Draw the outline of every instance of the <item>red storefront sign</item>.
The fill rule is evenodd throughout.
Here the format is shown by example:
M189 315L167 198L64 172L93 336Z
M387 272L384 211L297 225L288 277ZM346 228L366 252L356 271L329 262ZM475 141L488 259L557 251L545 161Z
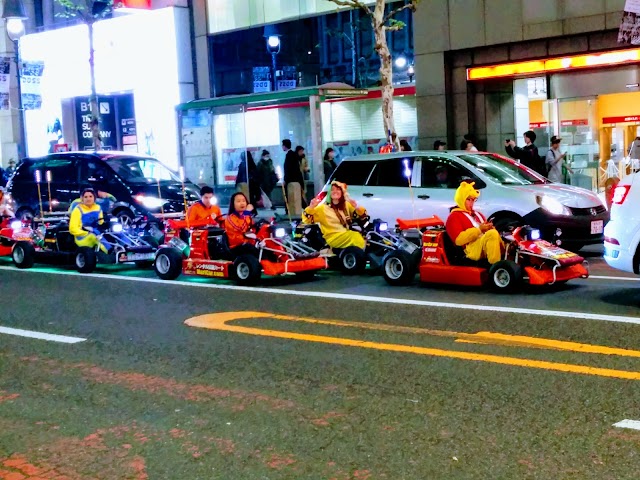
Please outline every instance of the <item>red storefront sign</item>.
M560 122L561 126L575 126L588 125L588 119L575 119L573 120L563 120Z
M547 122L540 122L538 123L530 123L529 125L529 129L541 128L545 128L549 126L549 123Z
M630 122L640 122L640 115L633 115L629 116L606 117L603 118L603 124L610 124Z

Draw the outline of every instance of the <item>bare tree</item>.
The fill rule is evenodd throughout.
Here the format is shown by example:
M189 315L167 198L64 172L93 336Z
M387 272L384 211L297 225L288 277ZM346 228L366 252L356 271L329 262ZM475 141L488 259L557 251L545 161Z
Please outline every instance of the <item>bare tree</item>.
M89 58L90 72L91 94L90 100L91 126L94 150L99 150L102 146L102 141L100 131L100 119L98 107L98 99L96 91L94 55L94 23L99 20L106 17L112 11L113 5L113 0L55 0L64 8L64 12L57 14L56 16L67 18L79 18L83 23L87 25L89 34Z
M402 11L407 9L415 12L419 0L410 0L405 4L386 13L386 5L385 0L376 0L373 10L362 0L328 0L340 6L363 10L370 17L375 39L375 49L380 59L380 77L382 89L382 109L384 128L390 142L396 143L396 147L399 151L399 140L396 133L393 111L393 99L392 58L387 42L386 33L400 30L405 26L403 22L396 20L395 16Z

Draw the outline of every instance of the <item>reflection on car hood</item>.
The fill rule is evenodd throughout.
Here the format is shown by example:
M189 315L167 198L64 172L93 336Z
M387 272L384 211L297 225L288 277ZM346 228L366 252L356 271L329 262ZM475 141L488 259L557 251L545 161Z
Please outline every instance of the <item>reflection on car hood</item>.
M552 183L545 184L522 186L509 186L509 188L525 193L530 193L536 195L546 195L557 200L565 206L576 208L588 208L602 205L600 198L594 193L582 188L568 185Z

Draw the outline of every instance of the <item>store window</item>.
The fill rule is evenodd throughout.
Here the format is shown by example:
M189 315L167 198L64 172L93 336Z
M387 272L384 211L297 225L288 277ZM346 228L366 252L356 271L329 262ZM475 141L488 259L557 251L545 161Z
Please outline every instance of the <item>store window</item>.
M326 102L321 105L322 125L322 134L325 147L333 147L336 152L336 162L339 163L344 157L366 154L378 153L380 147L387 142L386 135L384 131L381 102L379 98ZM417 121L415 96L394 97L394 114L396 130L400 138L406 139L411 146L415 146L417 134Z

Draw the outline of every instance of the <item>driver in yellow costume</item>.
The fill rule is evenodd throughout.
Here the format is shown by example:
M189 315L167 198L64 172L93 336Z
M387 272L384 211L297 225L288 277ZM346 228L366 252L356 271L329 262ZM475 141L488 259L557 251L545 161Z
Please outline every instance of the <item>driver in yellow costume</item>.
M93 248L97 246L105 253L109 253L111 245L104 240L99 240L97 236L94 232L97 231L98 226L103 225L104 221L103 214L101 207L95 203L96 196L94 189L88 188L83 190L81 195L82 203L77 204L71 212L69 224L69 231L74 237L75 243L80 247L88 247Z

